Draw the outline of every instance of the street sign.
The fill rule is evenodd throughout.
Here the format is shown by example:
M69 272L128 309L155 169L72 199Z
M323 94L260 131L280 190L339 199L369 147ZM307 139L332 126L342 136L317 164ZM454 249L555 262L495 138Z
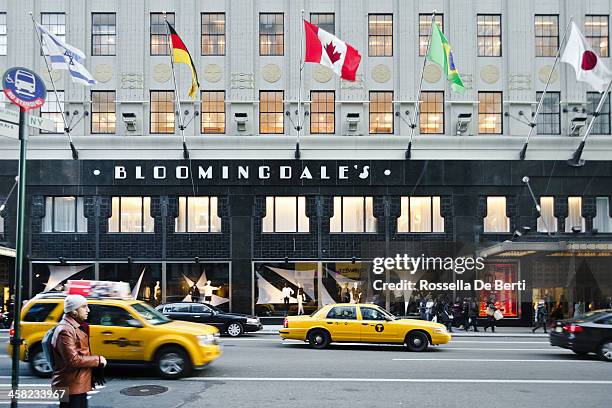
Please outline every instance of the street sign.
M10 122L13 123L18 124L19 122L19 112L13 110L0 108L0 121Z
M0 136L4 136L13 138L18 139L19 137L19 126L16 124L11 123L2 121L0 121Z
M31 109L39 108L44 104L46 96L46 87L42 79L35 73L27 68L19 67L14 67L7 70L3 76L3 88L4 92L10 101L19 106L25 112Z
M41 117L36 116L28 115L28 126L40 129L49 132L56 132L57 130L55 122Z

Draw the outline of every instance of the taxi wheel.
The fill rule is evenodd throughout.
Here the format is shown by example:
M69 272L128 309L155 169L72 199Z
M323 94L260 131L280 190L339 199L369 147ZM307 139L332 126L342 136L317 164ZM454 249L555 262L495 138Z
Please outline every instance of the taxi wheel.
M47 360L43 350L39 344L30 349L29 354L29 364L31 372L35 375L42 378L49 378L52 374L52 370L50 365Z
M188 355L182 348L170 346L164 348L157 353L156 360L156 368L159 375L168 379L176 379L190 375L192 370L192 365Z
M236 322L235 322L228 324L226 332L229 336L234 337L238 337L242 335L243 333L243 327L240 323Z
M606 340L599 346L598 351L598 355L603 361L612 362L612 339L607 339L609 340Z
M406 345L409 351L418 352L424 351L428 346L428 339L426 334L422 332L418 331L413 331L408 334L406 338Z
M322 349L328 346L330 342L330 336L326 331L322 330L314 330L308 334L308 339L310 346L316 349Z

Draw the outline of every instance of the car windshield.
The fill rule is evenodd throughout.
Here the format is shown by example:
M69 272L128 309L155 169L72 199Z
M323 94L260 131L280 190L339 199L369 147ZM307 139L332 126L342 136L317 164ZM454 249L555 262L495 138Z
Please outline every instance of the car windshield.
M171 321L171 319L169 319L159 312L148 305L143 303L134 303L130 305L138 312L138 314L142 317L147 320L147 322L153 325L157 325L167 323Z
M594 318L597 318L605 315L610 312L604 310L600 310L598 311L593 311L585 313L578 317L582 320Z
M388 320L396 320L396 317L391 314L384 309L380 307L375 307L375 309L376 309L382 313Z

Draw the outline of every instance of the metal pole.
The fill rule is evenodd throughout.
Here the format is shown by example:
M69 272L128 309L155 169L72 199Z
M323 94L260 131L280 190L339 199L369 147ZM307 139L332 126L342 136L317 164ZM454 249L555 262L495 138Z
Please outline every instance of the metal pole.
M39 34L37 24L33 17L33 13L31 11L30 14L34 27L37 39L39 43L47 71L51 82L55 97L58 110L60 111L64 125L64 132L68 137L73 159L76 160L79 158L78 153L73 143L71 136L69 127L63 110L58 97L58 93L56 87L46 55L44 50L41 36Z
M526 150L527 150L529 141L537 122L537 118L541 110L545 96L555 68L557 64L560 54L561 47L565 40L566 35L570 25L573 20L573 16L571 16L566 27L557 51L553 65L549 73L547 81L543 92L540 99L534 116L530 124L529 123L530 129L528 135L519 156L520 160L524 160L526 155Z
M528 188L536 209L540 215L541 217L541 207L538 202L531 187L529 182L530 180L528 176L524 176L522 180L527 186ZM545 218L543 217L542 219L546 228L547 232L548 235L551 236L550 229L547 222Z
M416 99L412 122L410 126L411 129L409 143L407 149L405 153L405 158L410 160L411 156L411 149L414 135L417 124L416 122L419 115L420 97L421 95L424 72L427 60L427 56L431 42L432 32L430 32L426 53L423 60L423 64L420 79L419 89L417 99ZM431 23L430 27L434 23L436 11L435 9L432 14Z
M11 401L11 407L17 407L17 400L14 396L18 388L19 382L19 368L21 344L22 344L20 324L21 304L21 293L24 252L25 221L26 181L26 160L27 138L27 128L26 113L22 107L20 110L19 123L20 155L18 177L18 194L16 248L15 270L14 293L14 303L13 320L14 334L9 341L12 346L12 365L11 380L13 393L13 397Z
M299 143L300 145L300 132L302 128L303 122L300 125L301 113L301 105L302 75L303 73L304 63L302 60L304 53L303 49L304 41L304 11L302 8L301 13L301 19L300 52L299 79L298 98L298 113L296 130L297 132L297 139L294 157L298 160L301 158Z
M594 123L598 117L603 106L607 98L609 93L612 86L612 79L608 85L606 89L601 97L595 112L593 114L586 131L584 136L579 146L570 159L567 160L567 163L571 166L576 167L580 167L584 165L585 161L581 160L581 156L586 143L586 141L592 130Z
M175 98L175 110L177 107L178 116L179 128L182 140L183 150L183 155L184 159L189 159L189 152L187 148L185 138L184 131L185 127L184 127L182 114L180 101L180 97L178 94L176 78L175 72L173 52L173 48L170 36L169 28L167 20L166 14L167 13L163 12L164 20L166 23L166 32L171 63L172 74L174 87Z

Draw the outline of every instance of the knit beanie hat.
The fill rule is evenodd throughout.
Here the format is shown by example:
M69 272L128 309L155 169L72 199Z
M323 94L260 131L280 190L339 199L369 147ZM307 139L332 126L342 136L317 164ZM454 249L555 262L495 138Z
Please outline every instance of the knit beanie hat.
M81 295L69 295L65 298L64 303L64 313L69 313L76 310L77 309L82 306L87 304L87 299Z

